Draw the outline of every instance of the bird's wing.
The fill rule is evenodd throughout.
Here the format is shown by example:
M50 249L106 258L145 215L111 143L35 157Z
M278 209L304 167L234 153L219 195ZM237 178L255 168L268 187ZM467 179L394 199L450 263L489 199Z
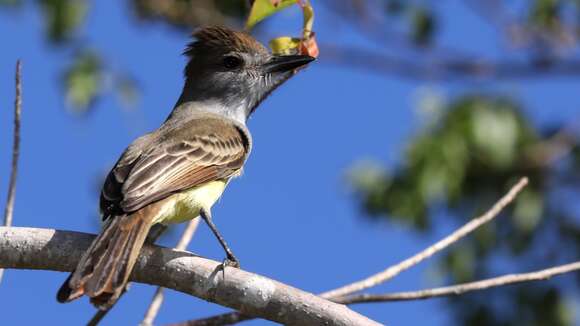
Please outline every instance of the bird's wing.
M198 119L194 119L176 128L170 128L159 134L157 139L147 144L136 154L126 152L112 170L104 185L101 197L101 207L105 218L109 215L117 215L135 211L151 203L167 197L172 194L210 181L228 178L243 166L249 150L249 139L245 132L231 122L212 117L207 117Z

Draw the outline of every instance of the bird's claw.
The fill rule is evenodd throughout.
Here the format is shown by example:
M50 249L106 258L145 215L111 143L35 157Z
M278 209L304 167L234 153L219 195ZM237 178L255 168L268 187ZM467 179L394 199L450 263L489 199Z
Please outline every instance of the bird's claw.
M222 266L225 270L225 266L226 267L240 268L240 264L238 260L234 257L227 257L223 260L222 265Z

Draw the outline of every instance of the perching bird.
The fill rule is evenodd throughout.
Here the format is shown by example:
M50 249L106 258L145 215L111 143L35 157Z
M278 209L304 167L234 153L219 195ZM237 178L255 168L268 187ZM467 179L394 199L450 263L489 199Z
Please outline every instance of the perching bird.
M108 175L101 192L100 206L104 223L103 229L83 255L75 270L64 283L57 294L58 301L67 302L84 295L90 296L92 304L101 309L107 309L115 303L126 286L130 274L150 229L156 223L168 224L182 222L201 216L218 239L227 254L225 264L239 266L238 262L212 221L210 209L221 195L229 181L240 174L252 146L250 133L246 126L247 119L267 96L302 67L315 59L306 55L272 55L257 41L248 34L221 27L209 27L194 33L195 41L189 44L184 53L190 58L185 70L185 83L182 93L169 117L158 129L135 140L124 152Z

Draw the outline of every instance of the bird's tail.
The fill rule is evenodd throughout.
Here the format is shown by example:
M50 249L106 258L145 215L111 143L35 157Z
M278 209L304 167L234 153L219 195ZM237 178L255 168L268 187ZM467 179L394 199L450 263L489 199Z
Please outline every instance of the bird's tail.
M118 216L110 218L101 232L83 255L75 270L62 285L57 294L57 300L62 303L71 301L85 295L90 297L92 303L100 309L107 309L115 303L124 290L129 277L152 223L152 214L147 214L146 210L141 210L129 215Z

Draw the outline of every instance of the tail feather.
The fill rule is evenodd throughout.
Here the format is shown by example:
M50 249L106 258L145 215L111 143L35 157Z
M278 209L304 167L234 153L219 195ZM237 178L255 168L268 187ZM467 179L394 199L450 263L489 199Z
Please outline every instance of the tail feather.
M121 230L118 230L112 237L104 254L93 264L93 272L84 284L84 288L88 296L92 298L98 296L104 292L109 292L113 291L113 285L111 281L114 271L115 265L124 263L120 258L120 253L125 247L129 245L128 240L129 240L130 232L125 232Z
M138 250L135 250L134 246L127 246L121 251L120 260L130 262L130 264L119 264L114 266L115 270L114 274L112 281L115 285L126 281L120 277L124 275L129 275L132 270L128 270L129 266L133 266L139 254L141 248L146 239L150 226L147 227L147 231L143 232L132 232L129 237L128 242L134 244L139 244ZM139 225L135 228L144 228L145 226L142 220L138 221Z
M83 284L93 275L93 270L95 265L94 260L105 257L104 253L108 246L111 240L111 238L116 228L116 224L119 218L111 217L105 224L101 233L93 241L81 258L74 271L69 276L62 285L57 294L57 301L63 303L72 301L82 296L85 292Z
M57 295L57 301L62 302L67 302L75 299L85 294L90 297L92 303L101 309L106 309L113 305L124 290L129 277L152 223L153 214L147 214L146 210L142 210L129 215L118 216L110 219L99 236L94 240L81 259L77 267L61 287Z

